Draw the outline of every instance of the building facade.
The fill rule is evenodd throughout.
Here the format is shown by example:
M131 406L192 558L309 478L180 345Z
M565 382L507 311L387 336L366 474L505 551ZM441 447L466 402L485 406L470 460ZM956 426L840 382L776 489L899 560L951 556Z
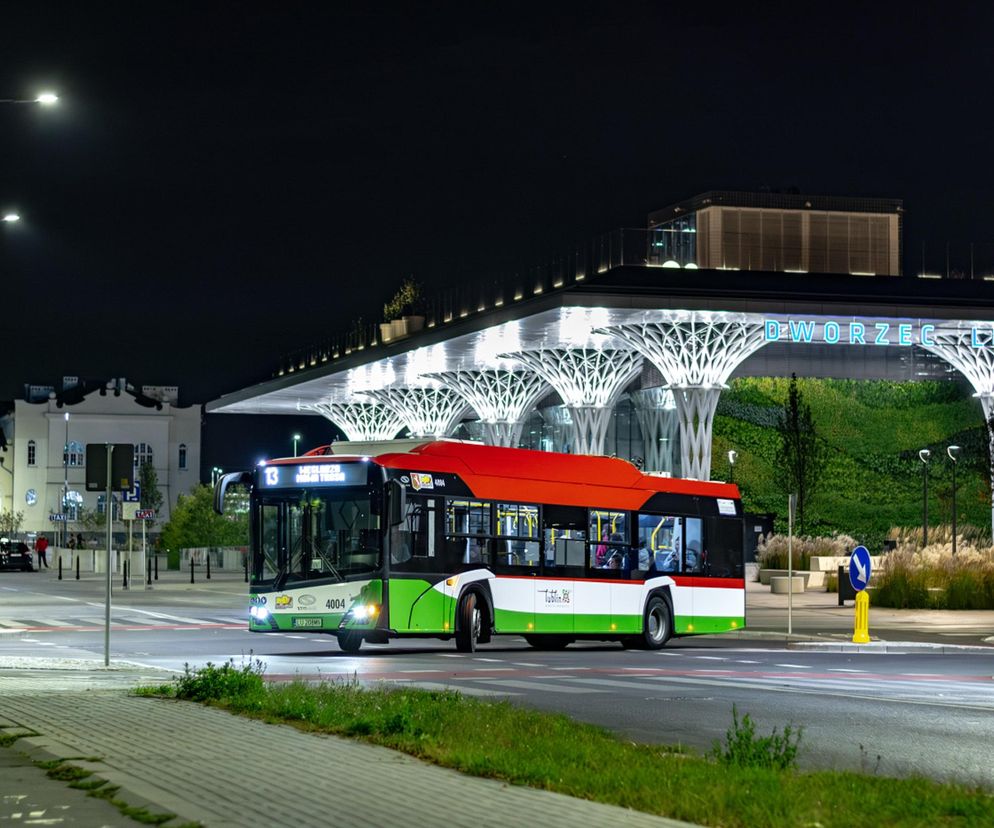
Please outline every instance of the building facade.
M68 531L79 531L80 510L104 511L104 494L85 491L85 448L88 443L132 443L135 447L135 478L141 463L150 462L156 471L162 502L157 522L167 521L179 495L186 493L200 480L201 415L199 406L177 407L175 388L145 387L138 393L123 380L115 380L98 390L57 395L53 389L42 402L16 401L12 412L3 419L3 429L7 442L3 465L7 473L0 472L0 502L5 510L24 513L23 533L62 532L62 521L52 521L51 515L66 514Z

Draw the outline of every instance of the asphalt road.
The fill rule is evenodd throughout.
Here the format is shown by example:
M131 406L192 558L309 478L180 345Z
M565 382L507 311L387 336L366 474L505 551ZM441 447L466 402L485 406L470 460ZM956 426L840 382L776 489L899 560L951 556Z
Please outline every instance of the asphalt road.
M518 637L499 638L473 655L456 653L454 643L429 640L364 646L357 656L341 653L333 637L302 634L248 634L245 584L229 576L192 586L172 573L152 590L114 591L111 659L134 663L151 678L158 670L250 657L262 660L270 678L347 678L459 690L472 695L504 698L538 708L564 712L639 741L677 743L707 750L729 727L733 704L756 721L761 734L788 724L804 727L800 761L803 767L859 769L891 775L920 774L994 786L990 745L994 736L994 649L984 654L919 650L903 653L816 652L785 648L783 640L704 638L678 639L659 652L630 651L613 644L580 643L560 652L536 651ZM48 574L0 573L0 689L40 677L29 668L103 657L103 585L98 579L59 582ZM807 611L821 634L844 637L815 606ZM979 631L942 631L947 640L980 640ZM48 680L80 681L78 670L44 672ZM86 672L86 681L107 682L111 677ZM762 619L769 607L752 611L758 627Z

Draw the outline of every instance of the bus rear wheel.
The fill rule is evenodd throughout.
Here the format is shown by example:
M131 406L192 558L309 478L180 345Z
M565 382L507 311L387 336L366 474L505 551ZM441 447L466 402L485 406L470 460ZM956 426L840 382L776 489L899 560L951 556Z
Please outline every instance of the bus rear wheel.
M471 592L464 596L460 603L457 617L456 646L458 651L470 653L475 652L480 636L482 622L477 595Z
M672 616L669 605L664 599L655 595L647 604L644 615L642 635L635 637L638 645L643 648L653 650L661 649L669 639L672 633Z
M359 651L363 642L362 636L353 632L344 632L338 634L338 642L341 650L348 653L354 653Z

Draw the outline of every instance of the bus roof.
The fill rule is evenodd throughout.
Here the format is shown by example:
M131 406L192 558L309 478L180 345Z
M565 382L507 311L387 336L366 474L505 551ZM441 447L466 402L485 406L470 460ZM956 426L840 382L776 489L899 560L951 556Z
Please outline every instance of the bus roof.
M413 473L455 474L464 481L475 496L483 498L578 505L597 505L636 510L656 493L739 499L739 490L734 484L673 478L642 473L628 461L600 456L574 455L523 449L488 446L477 443L450 441L428 441L400 451L371 452L364 457L387 469ZM333 447L322 447L309 452L302 458L292 458L270 461L274 463L327 462ZM347 460L350 456L336 454L336 459Z

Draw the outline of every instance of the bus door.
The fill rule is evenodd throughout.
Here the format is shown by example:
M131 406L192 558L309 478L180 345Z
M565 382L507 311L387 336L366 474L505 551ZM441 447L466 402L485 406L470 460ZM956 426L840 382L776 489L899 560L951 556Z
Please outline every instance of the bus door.
M497 577L491 584L495 606L496 629L500 632L514 632L526 634L535 631L535 590L540 572L540 519L538 506L506 502L496 502L494 515L495 531L493 569Z
M537 632L552 633L572 633L576 631L575 620L579 600L583 590L584 562L586 555L586 510L581 508L552 506L543 508L543 560L542 575L535 585L535 628Z

